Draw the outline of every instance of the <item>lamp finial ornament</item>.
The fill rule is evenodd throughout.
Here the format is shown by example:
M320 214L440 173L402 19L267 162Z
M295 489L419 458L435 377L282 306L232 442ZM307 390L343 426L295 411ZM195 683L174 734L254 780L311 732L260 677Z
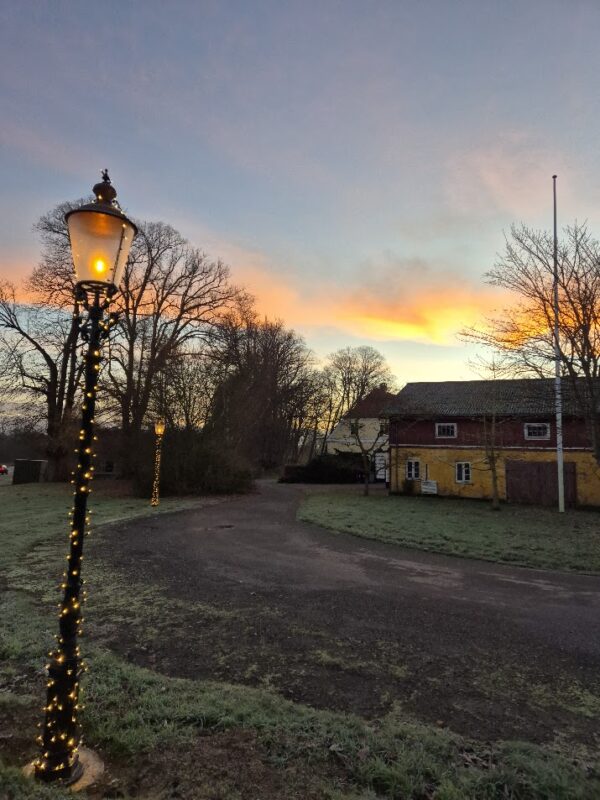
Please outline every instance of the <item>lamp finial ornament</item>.
M93 186L93 191L96 198L96 202L112 205L116 198L117 194L116 190L112 185L108 172L106 168L101 171L102 181Z

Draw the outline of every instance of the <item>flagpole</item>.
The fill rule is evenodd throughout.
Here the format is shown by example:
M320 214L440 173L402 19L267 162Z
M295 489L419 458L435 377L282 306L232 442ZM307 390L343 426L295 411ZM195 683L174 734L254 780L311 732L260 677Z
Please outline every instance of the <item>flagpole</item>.
M556 444L558 479L558 513L564 513L565 509L564 486L564 470L562 408L561 368L559 330L559 302L558 279L558 248L557 225L557 205L556 182L557 176L553 174L553 204L554 220L553 264L554 266L553 281L554 327L555 385L556 440Z

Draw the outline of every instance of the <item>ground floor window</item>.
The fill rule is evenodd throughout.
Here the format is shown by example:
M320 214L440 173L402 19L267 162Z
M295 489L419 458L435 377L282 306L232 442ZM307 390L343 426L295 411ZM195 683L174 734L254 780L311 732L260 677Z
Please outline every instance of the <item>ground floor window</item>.
M471 462L456 462L456 483L469 483L471 480Z
M412 459L406 461L406 478L409 480L416 480L420 479L420 461L416 459Z

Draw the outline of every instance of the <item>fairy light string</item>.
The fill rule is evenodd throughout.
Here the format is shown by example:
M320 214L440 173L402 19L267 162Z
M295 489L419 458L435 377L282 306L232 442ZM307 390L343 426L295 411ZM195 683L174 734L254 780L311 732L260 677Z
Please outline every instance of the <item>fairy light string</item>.
M162 447L162 443L165 427L163 421L158 421L155 426L156 439L155 444L154 475L151 502L151 506L155 507L159 505L160 483L160 470Z
M45 716L42 733L38 740L43 752L34 764L35 776L46 782L60 780L68 784L76 781L82 773L78 752L81 741L79 714L83 707L80 702L80 678L86 667L82 660L78 639L82 632L82 607L86 595L81 577L84 535L89 532L90 517L86 507L94 472L94 446L97 438L94 434L94 420L101 362L101 343L107 336L116 319L114 315L104 318L104 310L108 304L109 298L97 290L93 294L93 303L88 305L87 296L81 298L88 311L88 322L80 326L82 337L88 344L84 359L84 392L82 408L82 420L77 451L77 465L72 482L74 501L70 515L69 553L67 567L60 587L63 591L63 598L59 606L59 633L56 646L49 654L46 704L43 709Z

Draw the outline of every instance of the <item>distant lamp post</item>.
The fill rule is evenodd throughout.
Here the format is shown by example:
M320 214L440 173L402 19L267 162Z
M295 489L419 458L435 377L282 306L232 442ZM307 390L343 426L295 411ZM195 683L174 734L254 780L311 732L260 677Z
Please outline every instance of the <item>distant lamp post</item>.
M155 446L154 476L151 502L151 506L159 506L160 482L160 469L162 445L162 441L165 430L165 421L160 419L155 422L154 428L156 437Z
M38 740L43 752L32 767L36 777L46 782L59 781L71 785L83 777L84 764L79 752L80 730L78 721L80 676L84 669L77 640L82 626L81 571L83 540L89 520L87 516L87 500L93 475L94 419L101 359L100 348L115 321L114 315L106 316L105 312L118 287L137 228L123 213L116 202L116 192L105 169L101 181L93 187L96 200L66 213L76 279L75 297L87 312L87 319L80 327L83 340L88 344L84 358L84 391L76 470L74 474L74 504L71 513L70 550L67 569L61 587L64 593L59 616L59 632L55 649L49 653L47 692L43 730Z

